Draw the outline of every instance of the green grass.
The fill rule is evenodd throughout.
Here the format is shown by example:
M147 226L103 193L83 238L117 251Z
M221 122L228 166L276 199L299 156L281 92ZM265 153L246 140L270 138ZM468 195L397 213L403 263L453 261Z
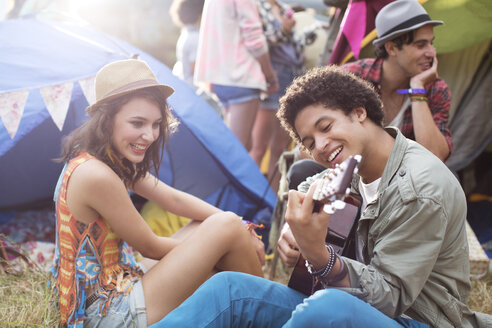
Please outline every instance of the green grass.
M47 282L52 280L50 273L43 270L35 266L31 267L25 266L19 271L7 273L0 269L0 327L4 328L31 327L44 327L48 328L58 327L60 319L52 289L48 286ZM490 275L480 280L472 280L472 289L468 303L470 308L476 311L492 314L492 276ZM285 271L281 263L279 263L277 269L277 273L274 280L286 284L289 277L289 273ZM271 260L265 266L265 278L269 277L270 266Z

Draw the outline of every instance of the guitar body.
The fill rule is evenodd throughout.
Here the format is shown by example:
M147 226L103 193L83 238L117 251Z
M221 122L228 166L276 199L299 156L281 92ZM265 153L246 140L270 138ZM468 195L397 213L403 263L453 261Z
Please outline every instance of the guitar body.
M325 242L331 245L338 254L351 258L355 258L355 231L357 224L358 212L360 201L350 195L350 186L353 175L357 172L361 157L359 154L348 158L342 163L331 170L319 181L313 194L313 212L319 212L321 209L330 214L330 219ZM305 260L301 255L296 264L289 281L288 286L307 295L311 295L315 291L321 288L320 284L313 286L313 279L305 265Z
M337 253L346 257L355 258L355 232L358 215L358 206L347 203L345 207L331 215L326 238L326 243L331 244ZM313 279L311 275L307 270L305 264L305 260L301 255L298 260L291 275L288 286L306 295L310 295L323 287L319 286L321 285L313 286Z

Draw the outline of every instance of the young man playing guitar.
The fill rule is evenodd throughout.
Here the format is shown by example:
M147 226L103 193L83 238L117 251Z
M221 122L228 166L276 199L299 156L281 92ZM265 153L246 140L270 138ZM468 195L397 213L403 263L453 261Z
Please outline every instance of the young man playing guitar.
M316 161L328 168L343 163L352 156L360 154L361 160L351 185L352 192L363 197L362 211L357 228L357 259L333 255L333 249L324 244L331 215L326 211L313 212L313 198L319 182L314 183L306 193L290 190L285 218L290 228L285 230L278 245L282 260L293 265L301 252L316 281L322 281L324 288L308 296L281 284L241 273L223 272L213 276L179 307L154 327L415 327L477 327L481 319L484 327L491 324L492 318L469 310L465 304L470 290L468 248L465 227L466 204L464 194L458 181L440 160L419 144L406 138L395 128L382 128L383 115L380 100L367 82L337 67L316 68L295 80L281 100L281 108L278 115L283 125L300 145L308 150Z

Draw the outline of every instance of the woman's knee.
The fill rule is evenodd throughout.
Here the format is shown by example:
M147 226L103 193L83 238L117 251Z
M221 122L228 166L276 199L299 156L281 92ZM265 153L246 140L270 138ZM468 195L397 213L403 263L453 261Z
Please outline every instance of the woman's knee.
M246 235L247 230L245 228L240 217L235 214L236 213L226 211L214 214L208 218L202 223L206 228L219 233L223 236L239 237L241 235Z

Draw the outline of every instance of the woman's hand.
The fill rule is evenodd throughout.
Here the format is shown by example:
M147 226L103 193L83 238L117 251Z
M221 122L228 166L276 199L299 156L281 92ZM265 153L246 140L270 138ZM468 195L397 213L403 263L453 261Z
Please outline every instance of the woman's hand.
M252 232L251 235L253 239L254 246L259 260L262 266L265 264L265 247L263 242L259 239L258 239Z

